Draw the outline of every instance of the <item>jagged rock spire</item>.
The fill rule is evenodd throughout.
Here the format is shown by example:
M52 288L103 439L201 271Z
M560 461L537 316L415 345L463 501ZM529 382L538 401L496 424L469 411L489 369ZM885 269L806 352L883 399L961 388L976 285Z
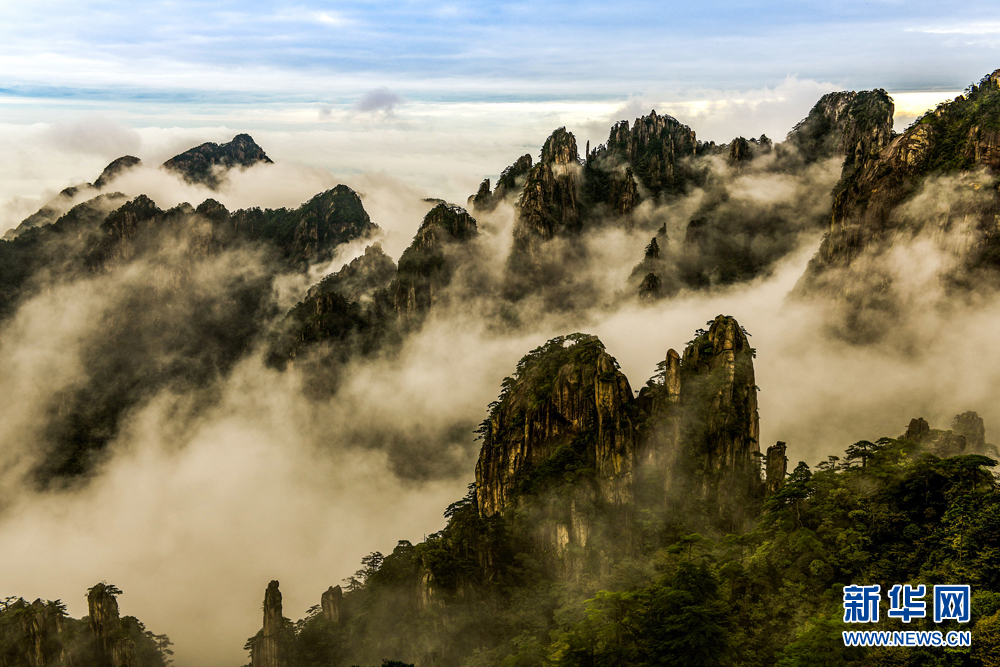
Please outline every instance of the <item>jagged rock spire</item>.
M251 662L250 667L288 667L290 660L289 650L295 637L289 623L283 616L282 607L282 598L279 588L279 581L273 580L268 584L265 594L263 605L263 628L251 641Z

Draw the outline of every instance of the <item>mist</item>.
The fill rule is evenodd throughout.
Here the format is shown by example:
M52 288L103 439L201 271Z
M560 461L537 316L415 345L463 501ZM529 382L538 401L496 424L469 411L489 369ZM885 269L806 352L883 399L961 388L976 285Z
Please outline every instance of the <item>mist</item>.
M88 345L107 333L107 313L156 276L153 265L140 262L113 273L45 285L0 327L0 376L6 390L0 411L0 540L18 547L0 552L5 594L63 600L74 617L86 614L85 590L102 579L122 588L121 609L174 640L178 666L243 665L243 642L260 628L260 602L268 580L281 580L285 615L299 619L325 589L351 575L369 551L389 552L398 540L419 541L444 526L444 507L465 495L479 450L474 431L520 357L553 336L579 331L597 334L637 389L671 348L681 351L696 330L720 313L734 316L753 335L763 449L777 440L787 441L789 459L814 464L862 439L899 435L917 415L944 429L954 414L975 409L986 421L987 439L1000 418L1000 409L987 399L1000 389L1000 352L991 340L1000 319L1000 300L990 294L951 303L940 290L921 300L952 260L955 235L920 236L894 250L896 285L909 298L895 333L872 345L856 345L836 335L836 312L825 302L805 302L789 297L818 248L823 228L810 222L827 208L838 165L827 162L793 174L768 171L768 163L737 171L714 159L709 166L736 206L766 212L780 221L766 268L751 281L687 288L656 302L639 302L627 281L651 237L663 223L673 244L669 261L679 261L686 224L711 193L699 188L668 204L642 203L631 228L601 224L582 237L572 280L582 293L577 306L555 310L531 297L511 306L499 298L515 215L511 201L477 217L480 234L472 258L458 267L446 296L399 350L348 361L335 394L318 398L304 391L305 373L297 364L282 372L266 365L260 339L236 364L195 388L174 384L156 387L126 412L119 431L89 477L60 488L40 490L29 482L53 407L67 391L88 383ZM218 191L192 185L154 167L175 149L162 136L155 146L144 132L138 147L158 157L116 179L109 190L150 197L162 208L213 198L233 208L295 206L343 181L360 193L387 253L397 260L440 191L387 171L368 170L336 177L328 169L289 161L232 172ZM314 283L363 252L367 239L346 244L332 261L277 278L271 287L276 319ZM252 276L267 269L261 256L241 250L199 264L188 285L222 300L222 277L241 271ZM451 168L449 192L474 192L479 175L459 159ZM935 203L949 203L954 188L932 183L924 195ZM82 143L72 149L87 169L105 159ZM913 258L942 271L906 271ZM501 166L508 157L502 150L491 161Z

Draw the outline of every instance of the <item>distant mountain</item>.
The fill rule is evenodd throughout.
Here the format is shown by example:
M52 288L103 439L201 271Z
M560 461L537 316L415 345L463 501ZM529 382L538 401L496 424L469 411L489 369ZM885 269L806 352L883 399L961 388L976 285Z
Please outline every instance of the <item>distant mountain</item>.
M230 142L223 144L208 142L177 155L163 163L162 168L177 173L190 183L202 184L216 190L223 181L225 172L234 168L247 168L259 163L271 164L273 162L248 134L238 134Z
M104 326L98 328L80 353L85 382L66 391L51 408L44 436L47 448L35 473L42 484L85 473L100 459L108 442L115 438L122 416L166 385L195 389L228 372L265 332L275 313L273 282L281 274L303 272L313 264L329 261L343 243L368 238L379 231L364 209L360 197L347 186L338 186L311 199L296 209L250 209L231 212L214 200L207 200L195 208L186 203L165 211L144 195L128 201L121 193L103 195L76 206L52 224L28 230L13 240L0 242L0 320L13 316L21 304L56 285L113 275L120 290L112 301L100 305ZM138 263L146 269L132 272L122 270Z
M142 163L138 158L131 156L124 156L115 160L107 166L93 184L87 183L80 184L66 188L46 204L38 211L27 218L15 228L9 230L3 235L3 240L12 240L29 229L46 225L53 223L74 206L95 197L116 178L123 173Z
M178 174L190 183L203 185L216 190L223 182L228 171L234 168L247 168L259 163L274 163L248 134L239 134L231 141L221 145L208 142L175 156L164 163L161 168ZM93 183L85 183L67 187L38 211L4 234L3 239L11 240L28 229L53 223L73 206L96 196L113 182L116 177L142 164L139 158L126 155L111 162Z

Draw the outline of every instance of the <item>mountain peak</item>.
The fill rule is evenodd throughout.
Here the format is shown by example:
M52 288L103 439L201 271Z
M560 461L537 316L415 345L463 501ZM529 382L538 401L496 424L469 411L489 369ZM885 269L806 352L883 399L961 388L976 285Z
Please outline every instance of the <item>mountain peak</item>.
M249 134L238 134L229 143L221 144L207 142L177 155L163 163L162 167L167 170L176 172L189 182L195 184L202 184L214 189L220 185L224 177L224 173L233 168L248 168L259 163L274 163Z
M125 155L114 160L106 167L98 178L93 182L93 187L97 189L102 189L121 174L141 164L141 160L135 156Z

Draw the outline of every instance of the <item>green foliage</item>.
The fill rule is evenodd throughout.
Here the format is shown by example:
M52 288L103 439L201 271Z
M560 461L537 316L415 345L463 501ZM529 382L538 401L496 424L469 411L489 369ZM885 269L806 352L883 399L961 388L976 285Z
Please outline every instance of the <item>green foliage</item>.
M386 557L376 552L365 558L345 598L348 620L331 625L315 607L296 627L296 667L377 664L379 660L430 661L439 665L531 667L664 666L796 667L948 666L1000 665L1000 488L989 470L997 462L977 455L940 458L918 451L913 443L883 438L851 444L843 458L833 457L813 470L801 461L765 503L761 517L749 533L727 535L686 526L684 518L643 518L664 523L648 532L658 537L617 558L591 534L590 558L604 557L597 567L564 571L575 556L563 555L560 567L530 537L545 527L529 509L485 518L478 515L473 488L446 511L447 527L419 544L401 543ZM846 648L842 641L842 593L845 583L924 584L970 582L973 592L972 650L909 650ZM539 503L554 503L564 494L578 503L580 461L572 443L561 448L521 489ZM540 348L518 368L526 378L540 365L564 359L580 341ZM589 507L591 521L615 521L622 517L596 505ZM912 629L930 628L917 621Z

